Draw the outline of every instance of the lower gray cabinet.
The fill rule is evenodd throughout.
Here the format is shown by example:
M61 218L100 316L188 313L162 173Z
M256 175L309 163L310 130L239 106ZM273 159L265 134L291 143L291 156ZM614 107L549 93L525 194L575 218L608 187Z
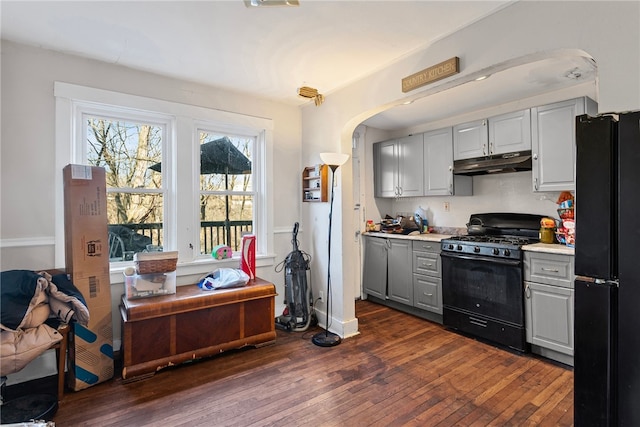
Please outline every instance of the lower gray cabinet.
M438 323L442 323L442 297L440 247L440 242L367 235L363 235L364 259L362 280L363 298L371 297L376 301L392 307Z
M437 242L433 242L413 241L413 303L415 307L439 314L443 313L442 302L442 284L441 277L440 244Z
M526 337L528 342L532 345L533 352L569 365L573 365L574 343L574 269L573 256L558 254L531 252L525 252L524 258L525 314Z
M387 290L387 261L388 239L379 237L363 236L364 242L363 288L365 295L371 295L381 299L385 299Z
M540 284L532 282L525 282L526 318L528 324L527 333L527 341L533 344L572 356L574 348L573 320L574 316L574 290L572 289Z
M380 237L364 236L364 254L363 289L364 293L381 299L386 299L413 306L413 286L411 274L412 268L412 241L407 239L397 239Z
M388 239L389 245L387 264L388 272L388 299L408 305L413 305L414 296L413 295L413 285L411 277L412 265L412 241L404 239Z

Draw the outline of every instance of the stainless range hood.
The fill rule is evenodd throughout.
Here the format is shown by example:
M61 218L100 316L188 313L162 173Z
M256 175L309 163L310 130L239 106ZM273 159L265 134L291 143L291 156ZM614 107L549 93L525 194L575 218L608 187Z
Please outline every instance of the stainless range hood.
M532 155L531 151L514 152L478 158L459 160L454 161L453 172L456 175L465 175L470 176L510 172L529 171L532 169Z

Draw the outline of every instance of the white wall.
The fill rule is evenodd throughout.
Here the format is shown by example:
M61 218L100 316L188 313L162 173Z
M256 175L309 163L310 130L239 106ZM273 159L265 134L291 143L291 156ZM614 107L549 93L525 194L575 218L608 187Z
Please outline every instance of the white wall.
M457 75L412 92L428 94L456 86L470 80L473 75L488 70L496 71L531 61L557 55L580 55L594 58L598 66L597 95L600 112L636 110L640 107L640 1L624 2L598 1L580 2L576 1L554 2L520 1L441 40L428 47L336 92L326 94L326 101L321 107L307 106L303 108L303 159L308 160L327 149L350 153L352 132L362 121L406 97L401 91L400 79L453 56L458 56L461 61L461 72ZM343 168L337 203L342 210L342 224L336 232L343 232L342 248L332 250L332 280L335 293L333 309L333 329L345 336L357 332L353 298L359 275L352 267L358 265L359 246L352 243L351 234L363 226L352 221L352 193L348 176L352 172L348 163ZM305 212L305 224L314 224L313 231L317 239L323 239L325 222L321 221L325 207L317 205ZM462 207L458 211L456 198L451 210L454 215L469 208ZM316 278L314 292L324 286L321 276ZM466 214L451 216L451 223L460 221ZM492 181L480 178L481 188ZM531 206L537 205L536 200L530 200Z
M193 83L159 76L114 65L26 46L3 40L1 47L1 91L0 248L0 266L1 270L18 269L36 270L65 267L55 264L54 229L54 182L57 175L63 173L54 167L55 145L54 82L58 81L244 114L273 119L273 173L269 178L272 190L268 203L273 221L269 232L274 236L274 252L271 259L280 262L291 250L291 232L294 222L301 222L300 193L301 145L301 114L299 108ZM273 264L267 264L257 270L260 276L275 283L278 291L277 305L281 305L284 297L284 273L276 273ZM120 323L117 305L123 290L122 283L112 285L112 312L116 349L120 331ZM303 227L299 239L305 241L307 231ZM178 282L184 285L187 278Z

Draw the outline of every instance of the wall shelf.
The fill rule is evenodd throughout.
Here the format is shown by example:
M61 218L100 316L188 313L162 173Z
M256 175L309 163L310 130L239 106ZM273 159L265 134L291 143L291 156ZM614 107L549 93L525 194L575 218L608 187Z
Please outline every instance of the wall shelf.
M302 198L303 202L327 202L328 200L327 182L328 176L328 166L323 164L324 165L305 167L302 173Z

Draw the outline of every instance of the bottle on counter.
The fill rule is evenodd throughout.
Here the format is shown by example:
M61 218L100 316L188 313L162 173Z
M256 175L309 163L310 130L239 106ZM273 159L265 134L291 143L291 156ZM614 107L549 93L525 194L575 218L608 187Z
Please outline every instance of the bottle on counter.
M428 222L426 212L420 205L416 210L414 214L414 220L417 226L420 231L420 233L424 233L428 232Z
M539 231L539 239L541 243L545 243L550 244L555 243L555 226L556 224L554 219L545 217L541 221L541 227Z

